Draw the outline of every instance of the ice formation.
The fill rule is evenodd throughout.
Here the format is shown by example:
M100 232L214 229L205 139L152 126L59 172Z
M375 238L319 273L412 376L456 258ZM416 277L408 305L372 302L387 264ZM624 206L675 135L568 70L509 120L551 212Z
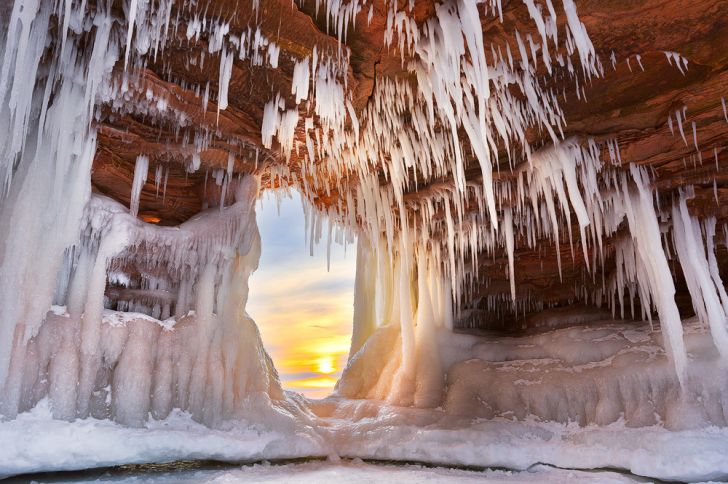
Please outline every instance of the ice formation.
M41 399L49 397L54 418L71 419L81 417L110 418L129 426L142 426L150 414L155 418L164 418L175 408L189 411L196 419L211 426L242 414L242 400L255 393L270 399L282 399L282 391L273 365L266 353L254 322L245 314L249 274L256 268L261 248L253 207L257 194L257 181L248 175L236 187L236 203L222 210L212 209L174 229L144 225L114 201L94 195L87 205L83 233L88 234L66 257L63 274L68 275L55 297L59 309L48 313L37 334L25 343L17 332L4 394L3 414L11 416L34 407Z
M728 425L728 384L720 371L728 358L728 300L716 253L725 244L715 215L690 208L697 177L676 186L658 186L653 166L622 154L618 139L605 136L568 137L565 85L573 85L578 102L587 103L587 87L607 75L574 0L523 0L532 32L512 31L510 44L494 45L484 34L483 18L505 28L501 0L447 0L434 5L428 18L419 18L414 5L387 1L381 7L383 46L400 57L401 75L377 76L365 104L354 98L349 34L365 16L371 27L375 6L364 0L317 0L314 8L338 43L291 50L280 38L267 35L260 4L252 2L246 27L193 1L125 2L121 10L106 2L14 0L11 7L0 9L0 137L0 412L7 420L46 404L53 419L111 419L124 426L140 427L182 411L213 429L256 416L251 400L288 420L315 426L308 403L284 393L253 321L245 314L249 275L256 268L261 247L253 208L261 183L296 186L306 197L307 239L345 235L358 237L353 330L349 363L337 387L337 411L346 412L349 399L371 399L460 416L605 425L623 421L627 426L690 429ZM128 207L91 189L98 140L104 121L148 119L170 129L178 145L159 157L125 140L136 161L129 181ZM516 338L458 335L457 329L514 327L524 314L551 309L555 303L537 294L518 258L525 250L555 261L553 284L568 294L560 300L606 309L612 317L642 319L651 324L592 329L553 329L593 322L587 311L543 317L528 328L553 331ZM204 175L201 212L177 226L158 226L141 220L147 184L166 202L170 171L183 164L184 177ZM718 150L681 103L667 109L665 126L697 165L712 150L719 170ZM286 85L271 82L257 113L234 113L237 80L284 70ZM201 72L211 62L215 74L193 85L175 78L174 66L165 64L165 49L189 49L184 68ZM697 319L684 325L676 297L683 283ZM675 51L664 51L668 63L688 77L688 59ZM256 135L226 134L234 124L255 124ZM508 284L484 292L502 275ZM720 201L715 172L711 172L715 201ZM163 79L145 70L157 62ZM179 107L193 101L200 113Z

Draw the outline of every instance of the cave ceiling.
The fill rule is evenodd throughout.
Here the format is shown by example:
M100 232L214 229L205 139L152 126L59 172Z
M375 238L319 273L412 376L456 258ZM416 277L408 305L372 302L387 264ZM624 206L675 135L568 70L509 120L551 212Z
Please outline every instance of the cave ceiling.
M361 8L342 43L328 22L324 7L310 1L264 0L256 12L251 2L239 0L208 0L192 8L173 6L172 17L179 21L160 56L146 55L144 64L126 72L117 64L118 83L133 76L127 92L99 106L97 151L93 166L93 190L128 205L136 158L142 152L150 157L149 177L141 192L139 215L145 220L163 225L178 225L218 199L221 191L211 180L213 170L226 170L231 159L233 172L260 174L265 188L289 184L279 168L302 177L298 151L285 158L277 141L265 149L261 136L265 105L279 92L288 107L296 106L291 90L295 63L317 51L350 56L346 85L354 110L361 114L374 99L375 86L384 79L408 78L399 49L385 43L388 6L378 0ZM550 76L548 87L558 94L565 121L563 136L617 141L621 158L650 168L658 195L668 203L678 187L692 185L695 196L687 203L693 214L717 217L719 228L728 218L728 204L717 202L728 198L728 121L721 101L728 92L728 1L716 0L677 1L579 0L579 17L585 26L603 68L603 76L590 78L578 88L571 78ZM586 274L580 249L573 254L566 239L557 246L551 241L534 250L517 243L515 261L518 290L535 293L545 300L565 303L583 286L596 285L601 274ZM257 27L280 48L277 68L252 63L249 59L234 59L225 110L218 107L220 52L209 53L209 36L204 32L190 41L185 31L198 11L212 18L225 19L232 34ZM513 32L539 37L524 2L503 0L502 22L481 3L479 10L486 49L510 46L517 60L518 50ZM505 256L489 256L478 259L480 269L469 296L475 308L479 297L509 291ZM436 14L436 2L418 0L408 6L419 25ZM510 163L505 150L493 169L495 179L513 177L523 160ZM453 181L442 178L407 190L405 198L416 198ZM467 183L483 183L476 159L465 149ZM336 205L339 193L312 190L307 196L323 207ZM209 135L199 154L200 168L188 169L195 151L193 140L201 131ZM534 150L551 142L544 131L529 131L526 136ZM677 112L684 113L684 139L667 120ZM161 114L151 106L161 97L171 109ZM678 52L688 63L678 68L668 52ZM560 250L564 264L561 278L556 266L555 252ZM296 130L296 139L303 143L303 122ZM545 65L537 63L538 74L545 74ZM207 85L209 100L205 106L202 100ZM154 178L161 164L163 181ZM719 253L721 265L726 263L725 251ZM389 183L385 173L380 174L381 184ZM567 21L561 14L557 21L560 26ZM166 184L162 197L159 184Z

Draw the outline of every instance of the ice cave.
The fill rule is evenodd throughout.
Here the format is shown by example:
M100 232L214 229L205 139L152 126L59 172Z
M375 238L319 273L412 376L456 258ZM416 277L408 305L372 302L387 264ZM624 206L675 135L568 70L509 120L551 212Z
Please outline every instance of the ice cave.
M2 0L0 4L0 478L61 482L364 482L628 482L728 480L728 181L728 0ZM330 395L314 398L288 388L248 305L271 239L260 238L259 200L297 193L301 212L281 232L326 255L346 246L352 266L345 339L338 344L342 370ZM281 300L295 301L308 275L293 258L281 270ZM292 313L275 324L291 341L305 336ZM269 301L268 315L295 305ZM330 362L321 371L336 376Z

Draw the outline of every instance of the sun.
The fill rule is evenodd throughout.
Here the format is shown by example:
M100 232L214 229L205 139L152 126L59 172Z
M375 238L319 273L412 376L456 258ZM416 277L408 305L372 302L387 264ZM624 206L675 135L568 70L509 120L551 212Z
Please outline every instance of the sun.
M330 355L326 355L321 357L316 360L316 368L318 373L327 374L331 374L336 372L334 357Z

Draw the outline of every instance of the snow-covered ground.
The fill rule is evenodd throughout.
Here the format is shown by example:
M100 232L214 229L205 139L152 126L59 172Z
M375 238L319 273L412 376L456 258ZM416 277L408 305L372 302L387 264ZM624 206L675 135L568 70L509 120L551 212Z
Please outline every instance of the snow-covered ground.
M150 421L145 428L129 428L107 421L88 419L71 423L51 419L47 407L42 406L0 426L0 472L4 475L43 471L83 469L133 463L152 463L208 459L231 462L250 462L274 459L333 456L381 460L410 461L442 465L508 468L522 471L540 463L568 469L621 469L637 475L668 480L693 481L728 478L728 429L714 427L697 430L670 431L661 427L629 428L622 422L600 427L538 422L534 420L519 421L470 419L446 414L439 410L397 408L378 402L329 399L312 405L317 414L316 425L283 432L241 422L221 430L213 430L191 421L188 415L176 412L163 421ZM233 482L248 475L262 480L275 479L275 472L246 468L238 472L224 473L217 482ZM317 474L335 476L338 470L314 467L308 468L312 481L327 482ZM361 471L361 479L375 478L379 467ZM532 479L530 473L508 476L516 481ZM437 480L439 471L417 470L426 474ZM498 473L487 478L506 478Z
M16 419L0 424L0 478L21 473L73 470L128 464L161 463L179 460L208 460L253 462L268 459L281 459L327 455L327 445L316 432L301 425L301 430L281 426L275 431L258 424L252 424L244 421L232 422L220 429L212 429L193 421L190 414L175 410L165 420L151 420L142 428L130 428L111 421L88 418L70 422L52 419L49 406L45 399L34 410L19 415Z
M112 482L116 484L173 483L185 484L212 483L220 484L229 483L326 484L330 483L367 484L376 482L394 484L429 483L464 483L468 482L489 483L563 483L568 482L609 484L643 482L627 475L609 471L573 471L538 465L526 471L518 472L499 470L466 470L438 467L426 467L415 465L372 464L356 459L347 461L315 461L283 465L259 464L237 468L207 469L180 469L167 471L143 470L131 474L127 471L121 475L107 472L101 474L91 473L87 476L72 475L67 478L54 476L52 482L63 483L90 481L100 483ZM34 478L37 483L47 482L42 478Z
M489 420L451 416L437 410L395 408L373 402L345 401L338 404L334 415L341 415L340 427L332 432L336 448L341 455L372 459L414 461L446 465L483 466L523 470L540 463L571 469L591 469L608 468L625 470L637 475L666 480L693 481L728 478L728 429L715 427L676 431L656 426L629 429L622 420L606 426L565 424L535 420L515 421L500 418Z

